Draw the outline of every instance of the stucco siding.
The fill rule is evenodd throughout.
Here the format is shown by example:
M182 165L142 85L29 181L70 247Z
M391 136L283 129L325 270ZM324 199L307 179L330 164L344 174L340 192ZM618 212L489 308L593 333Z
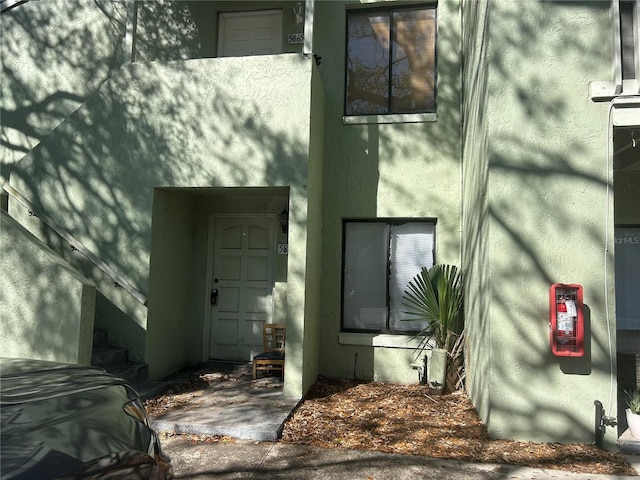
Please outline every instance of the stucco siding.
M91 358L96 295L96 289L88 280L73 270L52 251L29 233L10 217L2 211L0 233L0 266L5 279L0 290L0 317L2 321L2 330L0 334L0 348L2 356L50 360L71 363L90 364Z
M490 406L491 348L489 335L491 326L489 313L490 297L489 293L491 268L489 255L488 186L488 132L490 119L487 113L488 80L489 18L489 1L470 1L463 4L462 50L465 60L463 81L465 86L463 105L464 125L463 141L464 145L463 156L464 161L463 172L463 270L465 274L465 320L467 341L466 346L466 376L467 388L475 406L482 418L487 419Z
M107 79L121 67L123 60L123 46L126 6L124 2L112 2L85 0L52 0L44 2L26 2L0 15L2 38L0 45L3 68L0 76L2 83L2 132L3 142L0 148L0 160L2 165L1 182L9 181L12 165L18 161L86 100Z
M305 299L303 357L303 372L300 395L305 393L318 377L321 353L321 332L323 328L322 309L323 302L322 291L322 281L323 259L322 255L324 176L323 162L325 93L318 71L318 67L314 67L314 71L311 94L312 106L311 111L312 117L311 121L312 129L310 136L308 206L307 223L308 227Z
M167 64L132 64L108 83L37 148L30 152L16 169L11 182L15 188L52 217L93 252L99 252L104 261L127 276L142 292L147 293L153 191L154 187L187 186L260 186L296 184L306 177L305 145L309 126L309 61L297 54L285 56L254 57L251 80L237 59L194 60ZM18 207L11 214L25 215Z
M418 381L417 373L409 367L413 357L413 349L408 337L403 344L384 347L365 338L354 343L344 336L341 343L342 223L344 219L403 218L433 217L437 219L437 243L436 262L460 264L461 151L460 128L460 31L458 2L448 1L438 3L438 37L437 122L349 125L342 123L344 108L345 35L346 9L361 6L358 2L316 2L314 44L323 61L319 68L326 91L326 106L324 170L323 244L321 358L320 373L327 376L410 383Z
M271 56L193 60L169 63L130 64L114 77L19 163L10 182L41 211L45 212L86 247L153 301L149 287L154 191L159 188L186 187L224 188L229 187L291 187L291 209L301 215L297 220L301 230L305 230L310 121L311 60L299 54ZM147 349L153 344L155 349L144 354L156 357L157 352L166 350L160 335L171 330L170 324L180 319L173 315L171 322L167 317L153 327L159 335L146 338ZM304 310L304 269L294 260L291 266L299 275L301 285L290 291L289 304ZM37 233L41 227L19 205L10 205L10 213ZM289 252L297 252L297 262L305 263L306 232L298 240L294 229ZM150 366L150 375L170 374L170 364ZM185 362L189 349L177 353L176 365ZM174 307L190 308L186 297ZM177 261L165 254L166 268ZM150 313L149 322L138 324L145 329L155 321ZM190 257L184 252L183 260L192 266ZM185 227L190 233L196 227Z
M347 11L380 6L364 0L316 1L313 19L313 53L216 58L218 13L232 10L283 9L283 35L301 32L288 2L138 2L137 17L128 24L137 34L125 40L127 2L53 0L26 3L2 14L3 98L2 177L19 193L141 292L140 302L81 257L12 198L7 209L16 222L2 214L2 267L8 284L2 291L3 353L88 363L92 327L106 328L112 340L129 348L134 359L147 360L151 378L159 378L209 358L213 248L212 218L218 215L261 215L273 219L273 241L289 250L274 259L274 320L288 324L286 394L302 396L318 375L400 383L417 383L412 336L346 333L342 326L343 227L345 220L436 219L435 262L461 265L465 274L466 364L468 392L492 437L543 441L592 442L595 399L603 402L607 415L616 417L614 224L637 221L637 174L612 177L609 105L589 99L589 82L611 78L610 1L439 0L437 7L437 110L427 121L358 123L344 118ZM586 351L582 358L555 358L548 345L549 284L580 283L585 292ZM289 231L281 231L275 217L286 208ZM300 52L303 44L283 44L284 51ZM54 249L58 257L31 237L27 230ZM408 3L387 1L384 8ZM134 62L123 65L131 52Z
M296 24L291 2L267 0L249 1L222 1L182 0L178 2L170 0L156 0L137 3L137 39L134 45L134 61L169 61L193 58L211 58L217 56L219 14L226 12L244 12L274 10L282 12L282 52L289 53L301 52L302 44L287 42L287 35L302 32L303 24Z
M588 81L608 76L610 57L603 54L602 45L608 45L610 29L607 3L492 1L490 12L489 98L486 113L490 119L488 156L490 299L490 413L485 420L492 436L538 440L589 441L593 438L594 399L604 402L606 411L615 416L615 344L608 341L615 336L615 319L611 317L612 291L604 288L613 281L612 270L604 271L605 244L612 241L611 200L607 195L607 106L589 100ZM571 359L554 357L550 352L548 328L548 285L558 282L583 284L587 311L587 349L584 357Z

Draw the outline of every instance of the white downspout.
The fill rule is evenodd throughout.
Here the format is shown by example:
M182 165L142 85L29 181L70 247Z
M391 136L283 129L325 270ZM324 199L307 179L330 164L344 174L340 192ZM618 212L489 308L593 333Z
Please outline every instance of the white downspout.
M135 62L135 35L137 20L137 9L136 0L127 0L127 12L123 45L124 57L124 64Z
M314 0L305 0L305 12L304 29L304 33L303 54L313 54L313 31L314 9Z

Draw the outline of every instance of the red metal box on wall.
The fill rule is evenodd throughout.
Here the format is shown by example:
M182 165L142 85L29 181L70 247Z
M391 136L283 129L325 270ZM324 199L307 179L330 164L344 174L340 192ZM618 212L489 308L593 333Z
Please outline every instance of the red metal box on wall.
M552 353L557 356L580 357L584 355L584 323L583 290L582 286L577 284L552 284L549 293L549 319L550 341Z

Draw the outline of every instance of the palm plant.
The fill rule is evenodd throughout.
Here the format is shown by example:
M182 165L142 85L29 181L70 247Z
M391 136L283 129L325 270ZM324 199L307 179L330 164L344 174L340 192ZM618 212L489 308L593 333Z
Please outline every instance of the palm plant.
M416 336L421 338L418 350L421 352L429 347L430 339L435 343L435 347L451 351L457 337L461 334L463 326L463 283L462 272L454 265L435 265L430 268L424 267L409 283L403 295L403 304L409 309L405 313L412 317L407 320L426 321L427 325Z
M637 415L640 414L640 389L636 388L635 390L630 391L626 391L628 398L628 407L631 411L633 413Z

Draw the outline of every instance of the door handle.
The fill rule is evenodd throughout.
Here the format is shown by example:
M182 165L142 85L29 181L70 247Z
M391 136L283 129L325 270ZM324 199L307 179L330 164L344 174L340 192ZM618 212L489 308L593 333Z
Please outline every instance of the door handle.
M213 289L211 292L210 298L210 302L212 305L216 305L218 301L218 289Z

